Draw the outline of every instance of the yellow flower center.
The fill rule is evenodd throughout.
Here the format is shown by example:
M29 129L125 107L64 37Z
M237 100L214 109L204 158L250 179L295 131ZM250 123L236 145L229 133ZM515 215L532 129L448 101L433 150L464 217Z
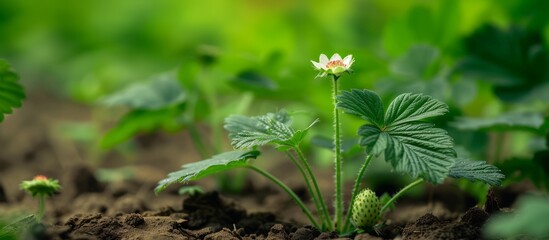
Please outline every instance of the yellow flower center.
M330 61L326 64L326 68L330 69L333 68L337 67L341 67L345 68L346 67L345 62L344 64L342 60L332 60L334 61Z

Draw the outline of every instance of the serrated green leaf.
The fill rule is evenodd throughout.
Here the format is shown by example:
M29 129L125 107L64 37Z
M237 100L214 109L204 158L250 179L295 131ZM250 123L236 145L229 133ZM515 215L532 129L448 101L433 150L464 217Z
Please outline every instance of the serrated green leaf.
M291 128L291 119L287 112L283 111L275 113L269 113L265 115L252 117L238 116L240 115L231 116L225 119L225 129L229 131L229 137L234 148L239 149L247 149L265 145L271 143L284 146L294 146L298 145L306 134L309 128L316 123L316 121L304 130L295 130Z
M180 104L185 101L186 95L176 77L175 74L163 74L157 76L151 80L141 83L137 83L132 85L101 100L101 103L107 106L125 106L134 109L154 110Z
M537 113L509 113L493 118L488 118L484 119L480 118L468 118L462 117L455 119L457 120L450 124L458 129L465 130L519 130L523 129L528 130L532 130L536 131L542 126L544 122L544 118L541 114Z
M209 159L204 160L183 165L181 170L174 172L168 174L168 177L160 181L155 189L156 194L176 182L185 182L197 180L216 173L232 169L239 167L243 167L247 165L249 159L255 159L261 152L254 150L236 150L234 151L226 152L214 156Z
M0 59L0 122L4 121L4 115L11 114L14 108L22 107L22 102L25 98L25 94L22 86L18 82L19 78L17 74L10 66L6 61Z
M453 142L444 129L434 128L433 124L427 123L414 122L389 127L385 132L372 125L364 125L358 130L361 137L360 144L367 147L368 151L372 154L377 155L384 154L385 159L393 165L397 171L406 172L412 175L414 178L420 176L425 179L435 183L439 183L447 176L449 167L453 164L453 158L456 155L453 149Z
M483 161L476 161L465 159L459 158L456 159L449 172L449 176L455 178L463 178L467 179L471 181L480 181L488 184L494 186L500 185L502 181L505 177L498 168Z
M339 95L337 97L337 107L345 112L345 113L357 116L377 126L382 126L384 123L383 108L383 104L381 98L375 92L365 89L362 90L354 89L350 91L344 91Z
M433 183L440 183L447 176L456 156L452 139L445 130L435 127L431 123L421 122L426 118L434 117L444 114L448 111L447 105L426 95L409 93L399 95L389 106L385 114L385 118L380 125L371 122L362 126L358 133L361 138L359 142L361 146L366 147L369 154L382 155L398 171L405 172L415 177L421 177ZM339 107L354 115L360 116L359 112L367 112L361 109L377 108L369 111L383 114L383 105L380 101L372 106L362 106L368 104L366 101L358 101L354 99L375 99L380 98L372 91L354 91L353 93L345 91L340 95L356 95L351 98L340 98Z
M402 94L396 97L390 104L385 115L385 121L387 125L395 125L410 122L421 120L427 118L443 115L448 112L448 106L442 102L422 94L415 94L405 93L407 94Z

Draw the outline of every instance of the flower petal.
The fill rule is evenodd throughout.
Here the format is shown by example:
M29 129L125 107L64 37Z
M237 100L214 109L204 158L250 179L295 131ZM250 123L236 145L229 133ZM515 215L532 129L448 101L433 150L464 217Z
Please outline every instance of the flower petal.
M313 61L311 61L315 68L318 69L324 69L325 64L324 66L323 64Z
M333 61L342 60L341 56L339 54L335 53L330 59L330 61Z
M321 54L319 59L319 63L323 65L326 65L329 61L328 57L324 54Z
M343 63L348 67L352 64L353 60L353 59L352 55L348 55L343 59Z

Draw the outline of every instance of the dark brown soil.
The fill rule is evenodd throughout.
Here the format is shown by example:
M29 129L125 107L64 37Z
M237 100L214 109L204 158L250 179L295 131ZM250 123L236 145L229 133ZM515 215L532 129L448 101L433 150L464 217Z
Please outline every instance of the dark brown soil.
M0 216L23 216L36 211L37 202L17 188L19 183L40 174L59 179L63 187L62 192L48 199L44 223L30 227L36 239L272 239L338 239L337 234L319 231L307 225L306 218L293 201L264 179L253 174L249 175L245 190L241 195L215 193L215 182L210 179L199 183L207 190L206 194L189 197L179 196L175 188L171 188L157 196L152 192L157 182L182 164L200 159L195 151L186 133L143 135L139 145L130 156L117 151L97 155L92 148L78 141L59 137L57 130L59 125L68 122L88 122L95 117L89 108L57 99L46 95L34 94L26 101L25 106L0 125ZM429 197L415 201L400 201L398 209L385 215L386 222L372 233L347 236L342 239L475 239L481 238L480 228L489 216L484 210L473 208L474 204L461 192L450 184L431 188ZM287 162L273 163L278 161L257 162L278 176L307 200L306 192L297 172L288 171ZM132 173L130 177L107 183L99 181L96 174L96 168L114 168L129 166ZM332 181L329 169L318 171L320 183L326 198L330 198ZM490 198L489 212L493 212L499 209L496 201ZM441 197L432 196L442 192Z

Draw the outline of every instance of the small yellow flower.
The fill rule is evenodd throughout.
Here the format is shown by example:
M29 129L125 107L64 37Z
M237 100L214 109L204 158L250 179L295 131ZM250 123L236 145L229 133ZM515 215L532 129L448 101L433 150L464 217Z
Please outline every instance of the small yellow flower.
M350 68L354 61L352 55L348 55L342 59L340 55L336 53L329 59L325 54L321 54L319 58L319 62L311 61L315 68L320 71L319 76L322 77L329 75L334 75L332 76L338 77L342 74L346 72L353 72Z

